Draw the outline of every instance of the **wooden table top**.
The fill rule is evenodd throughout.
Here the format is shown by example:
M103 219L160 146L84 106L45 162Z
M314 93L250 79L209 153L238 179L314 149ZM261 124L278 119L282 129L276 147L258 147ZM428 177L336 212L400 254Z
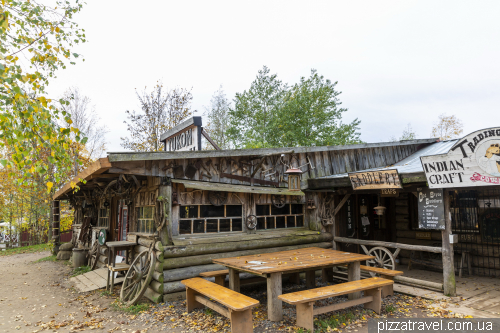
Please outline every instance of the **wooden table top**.
M227 267L260 275L281 272L285 272L300 271L318 267L325 267L374 259L375 257L367 255L314 247L293 250L244 256L218 259L214 259L213 262Z
M105 245L110 248L117 247L123 247L132 246L136 246L137 244L132 242L126 241L113 241L111 242L106 242Z

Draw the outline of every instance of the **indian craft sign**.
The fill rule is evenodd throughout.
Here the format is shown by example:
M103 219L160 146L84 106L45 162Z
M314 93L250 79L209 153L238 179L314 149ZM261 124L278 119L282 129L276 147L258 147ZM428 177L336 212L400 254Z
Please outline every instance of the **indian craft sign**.
M202 117L192 117L161 135L160 139L164 144L165 151L188 151L201 150L201 145Z
M370 171L354 173L349 173L349 178L351 182L352 186L354 190L379 189L398 189L402 188L399 175L396 169L389 170Z
M445 188L460 187L483 186L500 185L500 127L496 127L482 130L472 133L457 141L447 154L427 156L421 156L421 162L430 188Z

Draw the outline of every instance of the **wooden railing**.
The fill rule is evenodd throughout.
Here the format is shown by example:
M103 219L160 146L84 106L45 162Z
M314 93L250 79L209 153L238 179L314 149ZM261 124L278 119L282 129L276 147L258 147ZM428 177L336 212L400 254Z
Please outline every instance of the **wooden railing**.
M352 238L338 237L334 237L334 241L342 243L375 246L380 246L408 250L429 252L436 253L442 253L442 247L435 247L415 245L406 244L389 242L375 241L356 239Z

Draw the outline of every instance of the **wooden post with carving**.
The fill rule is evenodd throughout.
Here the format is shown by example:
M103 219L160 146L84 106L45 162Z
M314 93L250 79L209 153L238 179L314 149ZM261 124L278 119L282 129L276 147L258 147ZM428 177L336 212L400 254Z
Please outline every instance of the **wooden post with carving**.
M446 189L443 191L444 199L445 229L441 231L442 235L442 250L443 272L443 280L444 294L451 297L456 297L456 286L454 264L454 255L453 244L450 243L450 236L452 233L451 217L450 206L450 198L449 191L450 190Z
M52 234L52 238L54 242L54 247L53 251L56 255L59 251L60 241L60 201L58 200L54 200L53 203L53 213Z

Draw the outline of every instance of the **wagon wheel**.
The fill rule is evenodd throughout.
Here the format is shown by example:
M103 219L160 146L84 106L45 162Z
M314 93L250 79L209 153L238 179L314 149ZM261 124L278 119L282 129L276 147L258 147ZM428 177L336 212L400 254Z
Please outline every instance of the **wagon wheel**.
M220 206L224 205L227 201L228 197L228 193L226 192L214 191L210 191L209 194L209 202L214 206Z
M375 256L375 259L367 260L367 265L373 267L382 268L391 270L395 270L395 263L394 258L392 254L389 250L384 247L374 247L369 250L368 255ZM377 273L370 272L370 276L375 276Z
M145 250L136 257L132 263L125 277L120 294L120 300L128 306L135 304L142 296L146 290L152 278L156 262L156 257L154 251Z
M246 222L247 228L251 230L255 229L257 225L257 217L254 215L249 215L248 217L247 215Z
M282 208L284 207L286 203L286 199L285 195L272 195L272 201L273 205L277 208Z
M97 263L100 255L99 248L99 244L97 240L95 240L94 243L87 256L88 258L90 268L93 270L97 267Z

